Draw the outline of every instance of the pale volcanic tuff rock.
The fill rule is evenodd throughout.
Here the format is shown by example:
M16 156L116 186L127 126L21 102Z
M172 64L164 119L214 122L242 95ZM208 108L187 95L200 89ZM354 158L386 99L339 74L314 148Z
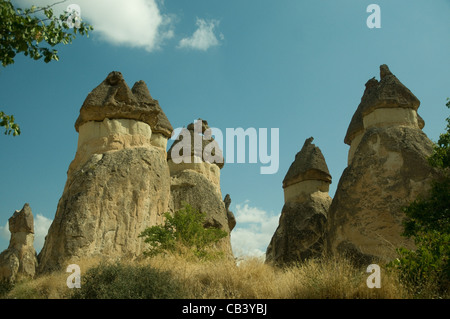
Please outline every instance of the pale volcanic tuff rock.
M142 238L137 237L145 228L162 222L164 212L168 211L170 195L170 174L166 159L166 145L172 131L172 127L160 107L157 101L152 99L147 87L143 81L138 81L130 91L120 72L111 72L105 80L89 94L80 110L80 115L75 125L79 135L77 153L69 168L67 181L52 224L50 228L43 248L39 256L39 271L46 271L59 268L65 265L66 260L89 256L122 257L134 257L140 255L145 248Z
M37 263L36 252L34 248L34 221L30 206L27 202L20 211L16 210L12 217L9 220L9 230L11 234L10 242L8 248L0 254L0 282L5 280L11 282L23 277L33 278L36 271Z
M320 149L312 143L313 138L309 138L305 142L300 152L298 152L283 181L283 185L285 196L285 203L283 207L277 228L266 251L266 262L271 264L280 265L303 261L309 258L320 257L324 254L325 235L327 214L331 201L328 191L331 179L326 162Z
M428 164L427 159L433 149L433 144L421 130L425 122L416 114L420 102L389 70L385 64L380 67L380 80L372 79L368 81L360 104L353 117L344 142L350 145L348 166L342 174L328 215L327 236L327 249L330 253L348 255L356 262L363 265L378 260L389 260L396 257L395 248L401 247L414 248L413 241L401 236L404 215L401 208L407 205L419 195L425 193L436 173Z

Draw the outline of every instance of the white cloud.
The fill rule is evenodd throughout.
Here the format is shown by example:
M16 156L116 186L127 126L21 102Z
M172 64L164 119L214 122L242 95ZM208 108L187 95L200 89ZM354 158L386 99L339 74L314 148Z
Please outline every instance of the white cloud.
M52 220L40 214L37 214L34 220L34 232L35 230L34 246L37 253L39 253L43 246L45 241L45 237L52 222Z
M278 225L279 217L281 215L271 215L259 208L250 206L248 200L242 204L236 204L234 214L237 222L236 226L231 233L231 243L235 257L247 256L263 256L270 241Z
M215 27L220 23L216 20L205 21L207 20L197 18L196 24L198 28L191 37L183 38L179 43L178 48L187 48L205 51L211 47L219 45L219 41L216 36L214 32ZM218 36L222 41L224 38L223 33Z
M143 48L148 51L152 51L159 48L165 39L173 38L172 20L170 16L161 13L156 0L74 0L53 6L55 13L59 14L66 10L68 5L73 4L79 5L81 12L81 18L86 22L93 25L95 34L99 34L104 40L114 44ZM43 6L55 3L55 0L34 0L33 3L37 6ZM19 7L30 7L30 2L25 0L19 0L17 2Z
M10 238L9 224L8 220L5 225L6 226L0 226L0 238L3 239L8 240L9 242ZM1 253L1 248L0 251Z

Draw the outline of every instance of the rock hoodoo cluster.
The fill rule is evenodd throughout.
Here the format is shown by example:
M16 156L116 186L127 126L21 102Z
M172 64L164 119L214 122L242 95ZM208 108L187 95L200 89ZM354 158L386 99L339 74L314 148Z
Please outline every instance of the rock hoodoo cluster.
M0 282L5 281L13 282L19 278L25 277L28 278L34 278L37 264L36 252L34 246L34 219L29 205L27 202L20 211L16 210L12 217L8 219L9 225L9 230L11 234L10 242L8 248L0 254Z
M89 256L127 257L133 258L140 255L145 248L143 239L138 236L146 227L163 223L163 214L171 209L179 209L182 201L190 203L203 202L198 208L205 212L211 213L211 225L228 229L227 212L222 201L220 189L220 167L212 163L201 163L205 166L187 166L183 163L175 164L167 160L167 143L173 131L172 126L156 100L152 98L144 81L137 81L130 90L120 72L111 72L102 83L89 93L80 110L80 114L75 124L75 128L79 133L77 152L69 167L67 180L62 197L59 202L54 220L50 228L43 248L39 255L39 272L60 268L66 260Z
M134 258L142 254L145 247L141 232L150 226L162 224L165 212L178 210L186 203L207 214L205 226L220 228L230 233L237 223L230 209L231 198L228 194L222 199L220 176L224 163L222 151L212 135L207 121L200 119L184 128L167 153L167 143L173 132L172 126L159 104L151 95L145 83L138 80L130 90L120 72L111 72L103 82L88 94L74 127L79 134L76 154L68 169L67 180L43 248L37 259L33 245L34 235L33 217L28 203L9 219L10 247L0 254L0 279L14 280L21 276L34 277L35 271L42 272L58 269L79 258L99 256ZM386 65L380 65L380 81L373 78L367 82L361 101L350 122L344 142L349 145L348 164L341 177L333 200L328 193L331 177L321 150L308 137L283 179L284 202L278 226L267 249L266 261L277 266L329 254L343 254L364 265L381 260L388 260L396 257L395 248L402 246L412 248L414 243L401 236L403 215L401 208L426 191L437 174L428 164L427 159L433 149L433 144L422 131L425 123L417 113L420 102L390 71ZM232 255L229 235L225 240L225 249Z
M341 177L333 200L324 200L320 210L323 216L315 229L322 232L311 231L311 219L303 217L305 208L291 208L300 197L303 202L313 206L314 200L301 195L306 184L297 183L302 177L295 179L291 172L296 165L298 156L304 158L303 163L307 162L308 154L302 150L296 157L283 182L285 202L278 227L267 250L267 261L301 261L306 256L316 256L322 253L345 255L358 264L367 265L374 261L389 260L396 257L395 249L402 246L413 249L413 242L402 236L402 222L404 215L401 209L429 188L431 180L436 177L436 172L428 165L427 158L432 152L433 144L422 131L425 124L423 120L417 113L420 103L416 96L393 75L387 65L380 65L380 81L373 78L368 81L360 103L351 120L344 142L349 145L348 164ZM320 176L315 169L315 176L321 177L314 181L309 181L310 190L320 190L325 195L325 184L328 171L322 171ZM309 241L310 238L321 238L317 242ZM313 252L305 249L312 244ZM308 174L297 174L304 177ZM308 252L302 254L302 249Z
M304 260L313 257L320 257L324 250L327 212L331 203L331 198L328 194L329 186L331 179L324 157L320 149L312 143L313 137L306 140L301 150L297 154L283 181L285 203L282 210L278 226L267 249L266 256L266 262L276 264L285 264Z

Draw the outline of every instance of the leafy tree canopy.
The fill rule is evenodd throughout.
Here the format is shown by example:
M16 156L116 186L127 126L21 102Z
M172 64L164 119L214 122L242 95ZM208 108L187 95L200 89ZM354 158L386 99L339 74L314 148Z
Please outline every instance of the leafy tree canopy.
M166 252L173 252L180 248L187 248L194 252L197 257L204 258L213 257L213 254L208 253L207 248L218 242L221 239L227 236L227 232L223 230L215 228L204 228L206 214L198 211L187 203L183 208L171 214L167 212L164 214L165 220L164 225L153 226L146 229L139 236L145 238L145 242L149 244L150 249L144 254L150 256Z
M54 13L52 7L66 1L61 1L48 6L42 7L33 6L25 9L17 8L12 4L10 0L0 0L0 60L3 67L14 63L15 56L21 53L35 60L44 59L45 63L59 60L58 52L54 47L59 44L71 44L77 33L88 36L88 32L94 29L92 26L81 21L81 17L73 12L65 12L57 17ZM13 134L13 136L20 135L20 129L13 116L9 116L0 111L0 127L5 127L5 135Z

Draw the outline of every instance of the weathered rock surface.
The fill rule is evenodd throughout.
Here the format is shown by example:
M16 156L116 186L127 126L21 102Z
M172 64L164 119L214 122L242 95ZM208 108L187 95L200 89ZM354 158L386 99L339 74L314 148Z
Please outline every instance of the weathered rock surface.
M401 247L414 248L413 242L400 235L404 231L401 224L404 217L401 207L406 206L420 194L424 194L435 173L426 160L432 151L432 143L421 130L424 124L416 112L420 102L389 70L386 65L382 65L380 69L381 81L372 79L368 82L360 105L355 113L344 141L352 147L349 153L349 164L342 174L328 215L327 236L327 250L334 254L345 254L351 256L355 262L363 264L376 260L389 260L396 257L395 248Z
M234 215L233 213L229 208L231 204L231 198L229 194L227 194L224 199L225 208L227 212L228 225L229 227L230 232L233 230L236 224L236 220Z
M424 121L417 113L420 102L414 94L400 82L396 76L392 74L387 65L380 65L380 74L381 80L379 81L374 78L370 79L365 85L366 87L360 102L352 118L344 140L346 144L350 145L348 163L350 164L365 130L373 126L379 127L396 125L399 126L407 126L422 129L425 125Z
M20 212L16 210L12 217L9 220L9 228L11 235L10 243L7 249L0 254L0 282L5 280L8 281L13 282L22 277L33 278L36 271L37 263L36 252L34 248L34 221L30 206L27 202Z
M324 252L326 223L328 210L331 203L331 199L328 195L311 194L309 198L302 202L288 202L284 204L279 221L279 225L276 230L267 249L266 256L266 262L278 265L288 264L294 262L300 262L310 258L321 257Z
M328 191L331 178L323 155L319 148L312 144L313 138L309 138L305 142L300 152L298 152L285 177L283 184L285 196L285 203L283 207L277 228L266 251L266 262L271 264L280 265L303 261L309 258L321 257L324 253L327 214L331 201Z
M137 257L145 250L143 239L138 237L145 228L162 222L162 214L169 210L170 188L170 175L167 163L165 145L172 129L170 124L157 103L152 100L145 83L140 81L130 90L119 72L112 72L102 83L89 94L81 109L76 125L79 135L78 147L74 160L69 167L67 180L63 194L59 202L54 220L50 228L43 248L39 256L39 271L44 272L65 266L67 259L98 256L111 257ZM153 129L159 134L157 141L164 143L155 143Z
M187 169L172 176L171 189L172 206L174 211L175 211L183 207L186 202L196 209L207 214L206 225L204 226L220 228L230 232L228 223L227 212L222 197L220 189L214 185L203 175L195 171Z

